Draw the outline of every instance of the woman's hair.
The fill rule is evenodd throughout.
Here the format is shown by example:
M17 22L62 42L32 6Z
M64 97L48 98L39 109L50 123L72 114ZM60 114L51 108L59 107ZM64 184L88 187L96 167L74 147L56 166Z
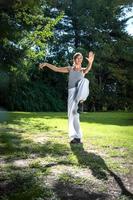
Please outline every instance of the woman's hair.
M82 53L78 52L74 54L73 57L73 66L75 63L75 61L78 56L82 56L83 57Z

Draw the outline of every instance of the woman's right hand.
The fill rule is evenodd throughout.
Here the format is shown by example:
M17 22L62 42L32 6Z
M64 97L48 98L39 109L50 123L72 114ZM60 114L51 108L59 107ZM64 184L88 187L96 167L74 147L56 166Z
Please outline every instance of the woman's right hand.
M39 65L39 69L42 69L47 66L47 63L40 63Z

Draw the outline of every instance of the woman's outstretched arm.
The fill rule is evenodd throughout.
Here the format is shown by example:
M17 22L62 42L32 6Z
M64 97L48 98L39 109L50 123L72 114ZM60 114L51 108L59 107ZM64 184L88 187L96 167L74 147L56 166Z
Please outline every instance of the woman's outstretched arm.
M88 60L88 66L85 68L83 70L84 76L86 74L91 70L94 59L95 55L92 51L90 53L89 51L88 57L85 58Z
M68 73L69 71L69 67L57 67L54 65L47 63L40 63L39 66L40 70L41 69L45 67L47 67L56 72L64 73Z

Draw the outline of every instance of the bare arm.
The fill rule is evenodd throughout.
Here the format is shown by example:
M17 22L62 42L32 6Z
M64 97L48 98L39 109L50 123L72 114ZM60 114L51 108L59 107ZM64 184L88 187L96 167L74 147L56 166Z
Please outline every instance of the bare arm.
M92 63L88 63L87 67L85 68L83 68L83 73L86 74L90 71L92 67Z
M39 66L40 70L41 69L45 67L47 67L56 72L64 73L68 73L69 71L69 67L57 67L54 65L47 63L43 63L39 64Z
M88 60L88 64L86 68L83 69L84 76L86 74L91 70L94 59L95 55L93 52L89 52L88 57L85 58Z

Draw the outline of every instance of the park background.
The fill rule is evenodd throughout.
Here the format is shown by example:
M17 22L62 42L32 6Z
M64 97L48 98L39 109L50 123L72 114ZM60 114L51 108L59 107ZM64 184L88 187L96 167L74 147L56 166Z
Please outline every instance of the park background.
M127 25L132 19L131 10L132 12L132 1L128 0L120 1L107 0L83 1L79 0L73 1L61 1L55 0L43 1L20 1L22 0L14 1L11 0L7 1L0 1L1 13L1 33L0 40L1 44L0 53L0 106L8 110L29 111L66 111L67 97L67 87L68 75L56 73L46 68L42 71L37 70L39 62L48 62L60 66L68 66L72 65L72 57L75 52L81 52L84 57L83 67L87 67L87 61L85 58L89 51L94 51L96 56L92 69L86 76L90 81L90 95L85 105L85 110L90 111L133 110L133 84L132 77L133 73L132 62L133 39L131 34L127 30Z
M133 60L132 16L133 6L131 0L29 0L0 0L0 198L3 200L129 200L133 199L133 161L132 157L133 153L133 79ZM95 59L91 70L86 76L90 82L90 93L88 98L84 105L84 111L80 115L80 122L83 133L83 144L73 146L69 144L68 132L67 127L68 123L67 112L67 90L68 74L56 73L47 68L40 70L38 68L40 62L48 62L57 66L62 67L72 65L72 58L74 53L80 52L84 55L83 67L87 66L87 61L85 58L90 50L95 52Z

